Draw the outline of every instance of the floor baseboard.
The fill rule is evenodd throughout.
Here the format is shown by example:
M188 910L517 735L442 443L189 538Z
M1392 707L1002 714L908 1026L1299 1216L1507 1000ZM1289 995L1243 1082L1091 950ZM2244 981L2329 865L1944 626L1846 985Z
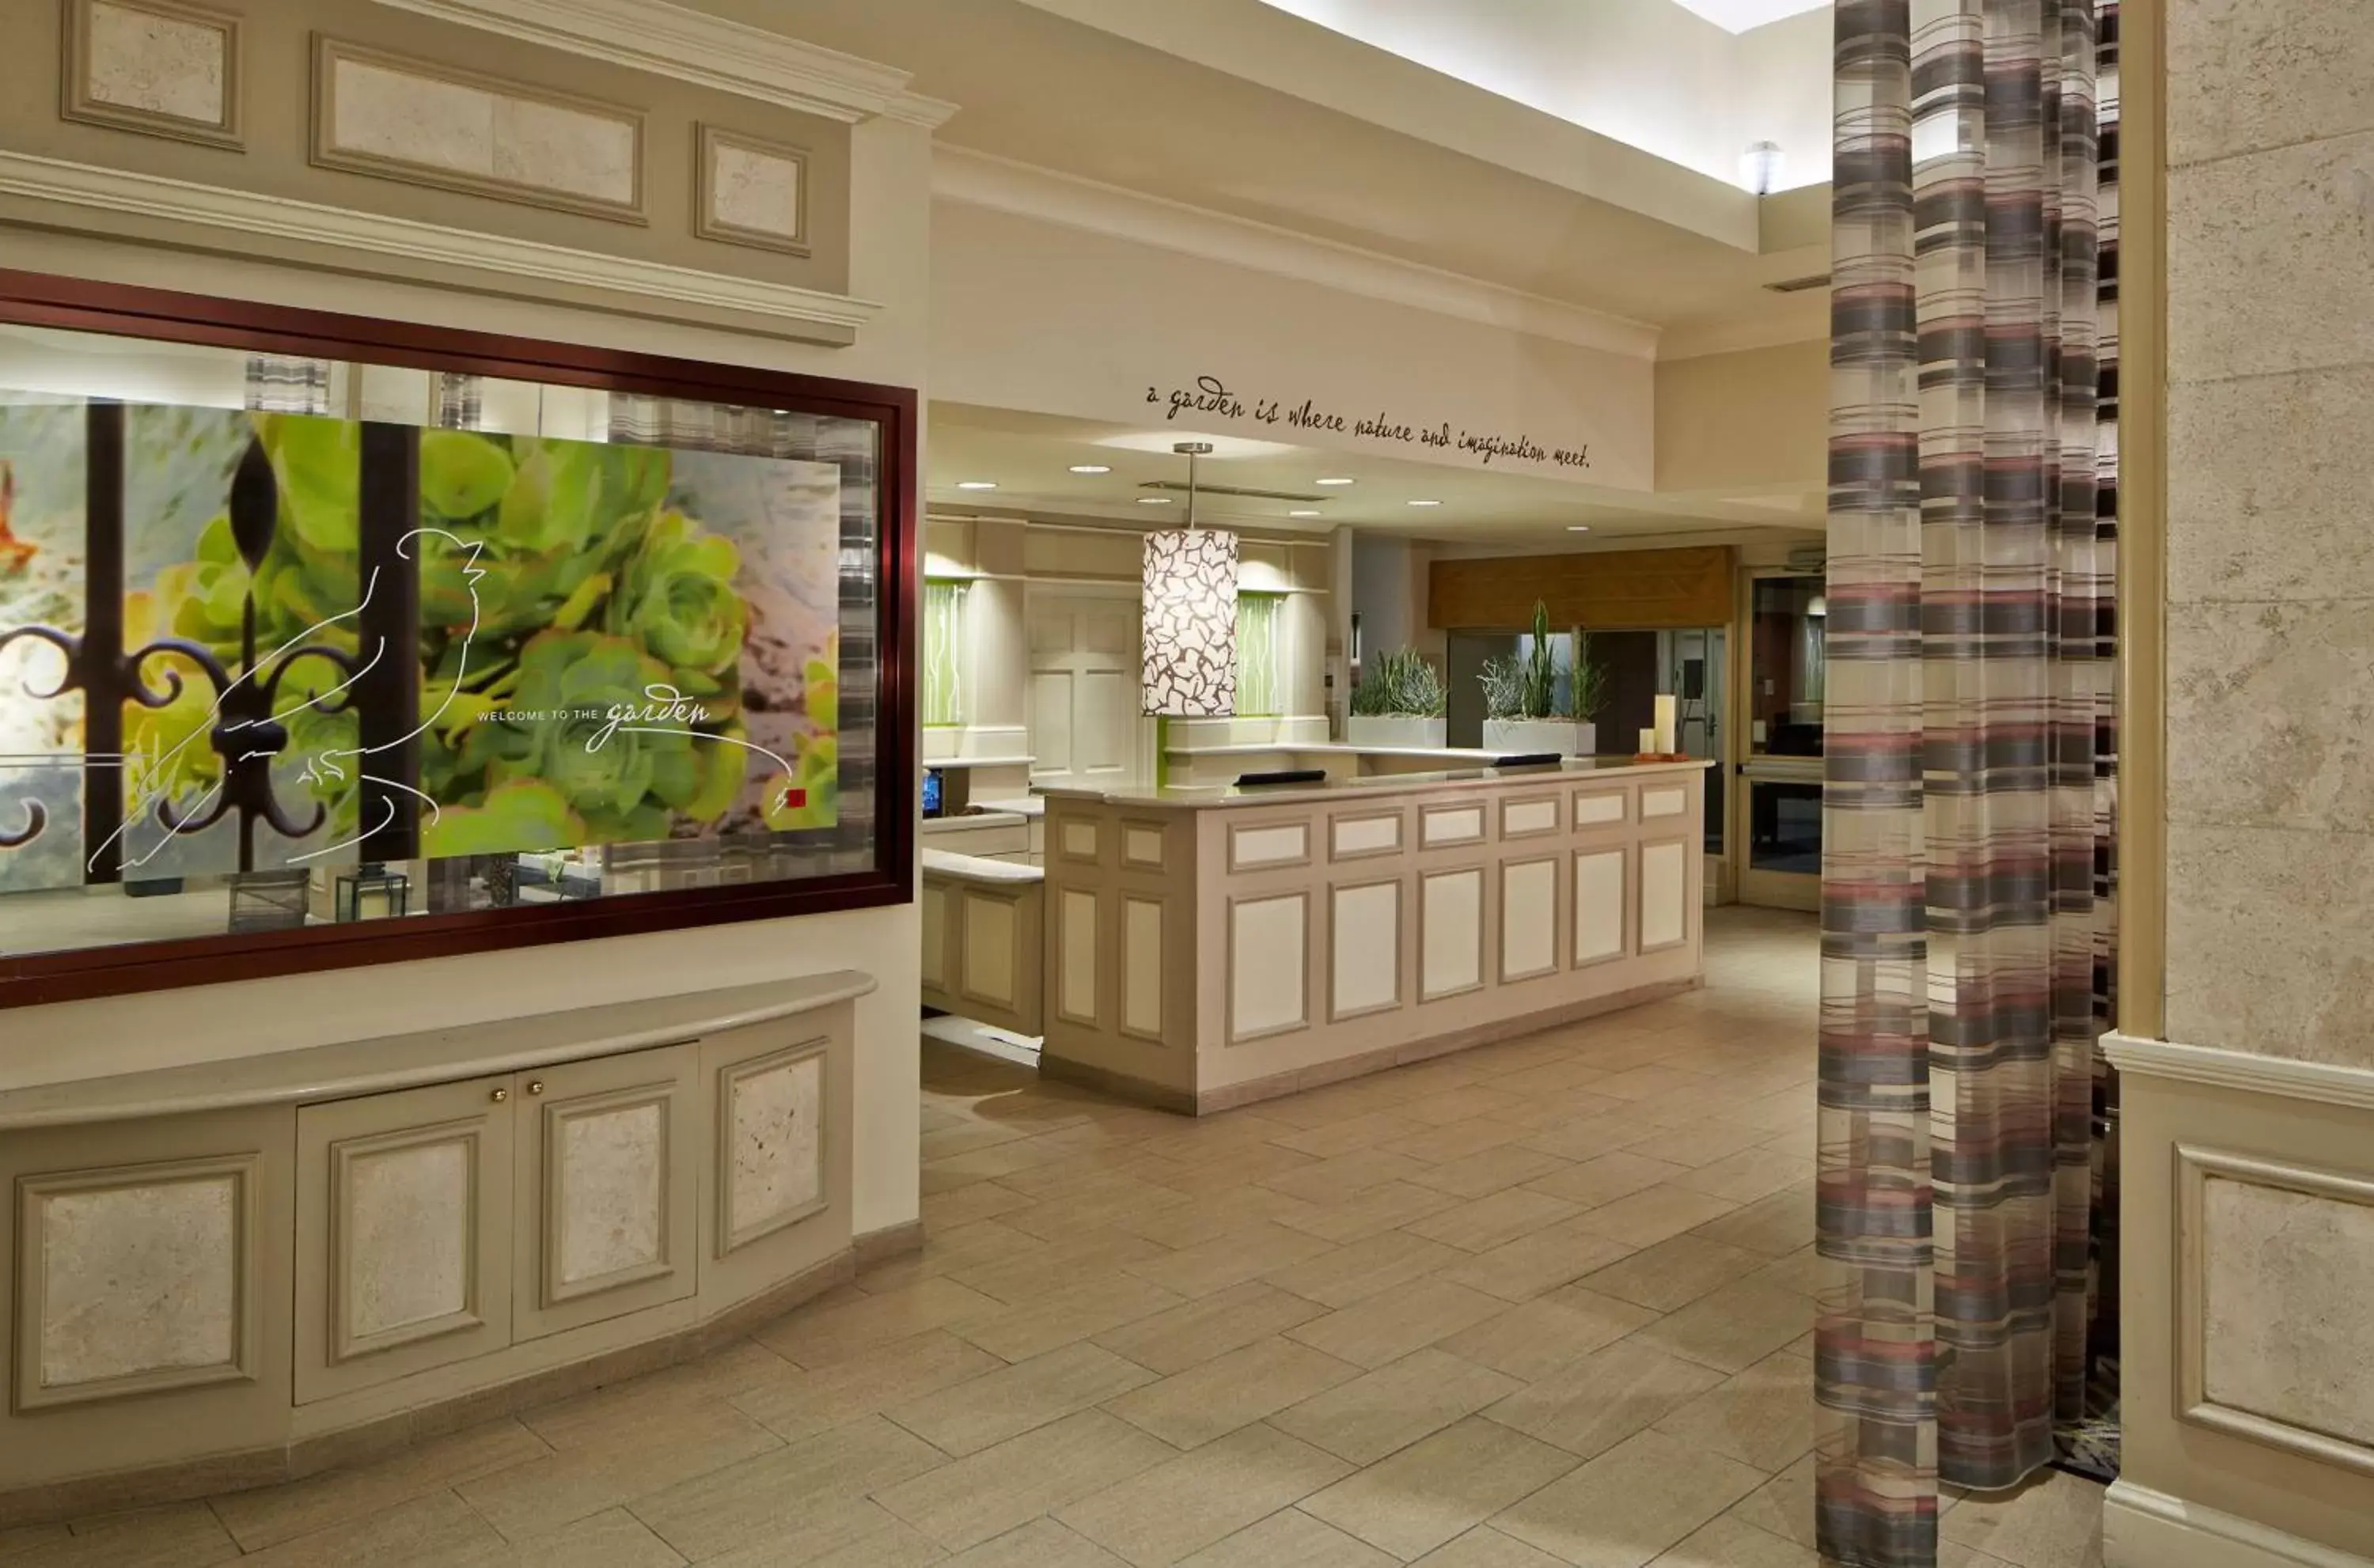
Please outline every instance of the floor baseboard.
M2187 1502L2121 1480L2110 1487L2103 1508L2105 1568L2374 1568L2374 1561L2317 1543L2240 1516Z

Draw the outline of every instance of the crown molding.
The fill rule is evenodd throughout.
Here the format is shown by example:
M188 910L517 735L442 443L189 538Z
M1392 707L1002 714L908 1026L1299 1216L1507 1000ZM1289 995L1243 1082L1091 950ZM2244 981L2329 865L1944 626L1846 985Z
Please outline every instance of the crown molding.
M934 146L932 187L934 197L1147 245L1478 323L1639 359L1656 358L1660 333L1656 326L1357 247L939 142Z
M930 128L946 122L958 106L908 91L909 72L788 38L782 34L659 0L377 0L382 5L851 123L880 116Z
M844 345L883 310L877 303L765 281L420 222L417 220L0 150L0 195L49 204L57 211L40 214L37 226L124 238L123 219L163 221L217 232L220 242L177 241L181 248L236 251L257 237L319 246L335 254L340 269L368 275L393 275L382 263L388 256L488 275L511 284L563 285L617 296L638 315L654 315L652 301L740 314L777 328L776 335Z
M2113 1034L2103 1036L2103 1052L2122 1073L2191 1082L2227 1090L2270 1094L2321 1104L2374 1110L2374 1069L2302 1060Z

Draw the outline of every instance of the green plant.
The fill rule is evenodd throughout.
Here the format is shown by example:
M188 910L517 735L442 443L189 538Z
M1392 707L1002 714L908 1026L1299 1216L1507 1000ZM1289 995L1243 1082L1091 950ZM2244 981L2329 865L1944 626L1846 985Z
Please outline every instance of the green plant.
M1447 694L1440 675L1415 649L1405 648L1381 655L1365 670L1351 696L1351 712L1357 717L1442 717L1447 708Z
M1574 633L1574 659L1566 702L1558 702L1556 663L1545 604L1537 600L1534 614L1530 647L1523 656L1488 659L1477 677L1485 694L1487 717L1498 721L1560 719L1592 720L1604 707L1608 696L1606 668L1590 661L1587 634Z
M1588 635L1578 629L1574 638L1574 658L1571 674L1569 708L1577 720L1588 721L1595 720L1604 709L1610 698L1608 670L1604 664L1592 661L1590 657Z
M757 765L744 720L740 663L751 628L737 545L699 522L699 497L673 490L673 454L653 447L436 429L419 435L419 527L405 542L419 573L420 786L444 808L425 834L432 855L660 838L725 817ZM245 415L279 482L279 528L252 572L221 514L201 530L191 558L160 568L153 590L127 596L126 621L139 642L179 636L234 661L252 591L261 647L303 638L357 654L353 607L360 601L358 427L344 420L267 413ZM134 754L171 763L127 768L126 788L187 798L219 778L219 757L197 736L211 720L194 663L165 653L149 669L182 673L186 698L154 710L126 705L127 738ZM803 671L809 733L795 736L790 781L771 770L764 814L770 827L829 825L835 820L837 654L830 646ZM337 688L341 670L318 658L297 664L279 686L295 755L349 754L360 743L354 712L322 713L302 702ZM307 776L341 837L359 830L355 767Z

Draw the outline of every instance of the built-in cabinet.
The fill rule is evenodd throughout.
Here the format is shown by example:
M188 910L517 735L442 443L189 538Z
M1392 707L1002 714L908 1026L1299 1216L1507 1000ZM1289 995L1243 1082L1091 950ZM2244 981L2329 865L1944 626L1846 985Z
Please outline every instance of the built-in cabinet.
M299 1108L297 1403L304 1403L694 1294L697 1278L694 1242L699 1187L698 1046L688 1044ZM814 1164L791 1179L820 1187Z
M11 1285L0 1312L11 1361L10 1398L0 1423L0 1507L16 1489L237 1455L240 1476L293 1463L305 1444L632 1348L696 1333L737 1308L758 1310L829 1284L851 1252L852 999L872 982L849 974L484 1026L464 1045L449 1032L0 1094L0 1176L17 1195Z

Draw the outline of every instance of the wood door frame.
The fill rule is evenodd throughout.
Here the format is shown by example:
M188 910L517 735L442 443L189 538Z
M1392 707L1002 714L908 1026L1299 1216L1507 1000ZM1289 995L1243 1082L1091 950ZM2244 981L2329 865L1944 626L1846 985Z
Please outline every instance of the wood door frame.
M1785 566L1747 566L1740 568L1735 613L1730 635L1728 720L1732 736L1724 744L1722 765L1726 770L1723 890L1729 898L1747 906L1812 911L1820 909L1820 875L1753 870L1750 863L1750 802L1754 784L1744 769L1755 757L1752 736L1755 584L1761 579L1803 579L1818 575Z

